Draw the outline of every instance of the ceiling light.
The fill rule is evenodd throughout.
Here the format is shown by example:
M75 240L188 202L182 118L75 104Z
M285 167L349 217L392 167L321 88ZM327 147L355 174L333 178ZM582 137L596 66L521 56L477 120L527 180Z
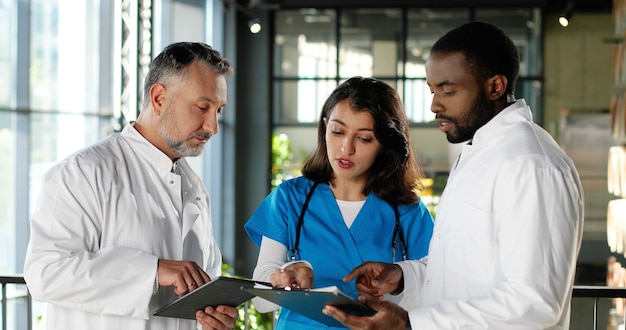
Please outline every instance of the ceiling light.
M260 32L262 28L260 19L258 18L252 18L248 23L249 28L251 33L255 34Z
M574 8L574 0L568 0L564 9L562 13L558 19L559 24L563 27L567 27L569 24L572 17L572 15Z

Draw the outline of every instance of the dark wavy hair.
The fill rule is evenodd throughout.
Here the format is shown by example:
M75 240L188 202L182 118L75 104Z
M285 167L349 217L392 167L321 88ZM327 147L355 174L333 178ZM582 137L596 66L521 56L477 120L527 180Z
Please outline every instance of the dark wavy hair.
M209 45L199 42L179 42L168 45L159 55L155 57L150 65L149 70L145 79L143 90L144 95L143 106L147 106L148 99L145 95L149 95L150 89L155 83L162 83L165 78L176 76L181 76L187 73L188 66L194 61L199 61L205 64L214 72L221 75L228 76L232 74L233 70L231 63Z
M333 179L333 173L327 153L327 148L325 136L326 130L325 118L329 118L336 104L347 99L352 109L359 112L366 111L372 116L374 123L374 133L377 139L381 144L381 150L367 173L368 178L362 193L367 194L372 192L382 199L392 204L410 204L420 200L416 192L423 189L421 181L423 174L415 158L409 138L409 129L408 122L401 99L395 89L382 81L371 78L353 77L337 86L324 103L318 124L318 141L316 149L305 162L302 170L303 176L314 181L331 183Z
M514 95L515 87L519 72L519 57L518 50L511 39L500 28L488 23L476 21L464 24L448 32L435 42L431 50L431 54L437 53L460 52L464 54L469 69L475 76L478 82L481 83L497 74L503 74L507 79L508 83L506 91L503 97Z

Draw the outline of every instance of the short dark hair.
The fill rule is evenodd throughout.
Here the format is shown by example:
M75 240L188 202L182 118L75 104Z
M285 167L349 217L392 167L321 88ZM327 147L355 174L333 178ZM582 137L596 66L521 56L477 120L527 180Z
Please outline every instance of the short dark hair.
M163 78L172 76L185 75L188 65L194 61L199 61L205 64L215 72L222 75L227 76L231 75L233 71L231 63L209 45L199 42L178 42L169 45L158 55L154 59L150 65L148 74L145 79L143 91L144 95L144 108L148 101L146 96L149 95L150 89L155 83L162 82Z
M464 24L448 32L438 40L436 41L431 50L431 53L461 52L463 53L471 71L475 75L478 82L483 82L487 79L497 74L503 74L507 79L508 83L505 95L514 96L515 87L519 72L519 56L517 48L509 37L500 28L488 23L476 21Z
M371 114L374 121L374 134L382 146L381 151L368 171L368 178L363 193L368 194L373 191L379 198L393 204L410 204L418 200L417 190L423 188L420 180L423 176L415 158L409 138L409 126L402 102L396 90L386 83L377 79L357 77L349 79L336 87L324 103L318 124L318 141L316 149L305 162L302 171L304 176L314 181L321 182L330 182L333 178L332 168L327 155L325 134L327 129L323 118L329 118L335 105L344 100L348 100L352 109L356 111L365 111Z

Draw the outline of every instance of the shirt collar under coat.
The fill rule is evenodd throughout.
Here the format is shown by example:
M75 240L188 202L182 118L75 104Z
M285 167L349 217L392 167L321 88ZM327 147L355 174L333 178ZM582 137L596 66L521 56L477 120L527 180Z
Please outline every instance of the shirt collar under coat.
M171 172L174 162L163 152L156 147L138 132L134 126L135 122L132 121L122 129L121 135L126 139L133 142L133 147L137 153L139 155L145 159L146 163L151 164L156 169L158 173L167 172Z
M191 229L198 217L209 204L208 195L200 178L188 166L184 158L178 159L179 171L183 173L180 177L181 181L184 207L182 222L182 235L186 236ZM141 135L134 126L135 122L131 122L121 131L121 136L129 142L138 156L144 158L145 163L152 167L158 173L163 173L163 177L167 177L174 174L171 173L173 162L170 158Z
M509 133L511 123L512 124L518 124L522 122L532 122L532 113L530 108L526 103L524 99L519 99L508 106L501 111L492 119L476 131L471 144L475 146L488 144L494 141L499 141L501 136Z
M145 160L145 162L154 168L157 173L163 173L165 176L171 174L172 167L174 163L168 156L142 136L134 126L134 121L126 125L120 134L132 144L133 148L137 154ZM178 169L183 181L183 189L187 189L185 187L194 192L195 197L204 200L207 196L204 186L200 178L189 166L183 157L178 160Z

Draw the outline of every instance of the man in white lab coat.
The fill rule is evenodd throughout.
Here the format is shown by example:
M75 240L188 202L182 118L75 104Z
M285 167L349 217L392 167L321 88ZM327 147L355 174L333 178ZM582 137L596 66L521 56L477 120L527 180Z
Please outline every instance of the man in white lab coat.
M47 303L46 325L48 329L140 329L144 330L201 329L228 329L235 326L236 308L223 306L196 311L196 320L190 320L152 316L152 311L161 305L189 292L221 274L222 255L213 237L208 193L202 182L183 157L200 155L211 136L218 133L218 117L226 105L227 93L226 79L232 72L232 66L220 53L203 43L180 42L168 46L152 62L144 86L144 102L137 120L128 124L123 130L65 159L46 173L39 198L31 222L31 235L25 263L24 276L33 298Z
M426 67L427 82L433 95L431 109L435 114L440 129L451 143L465 142L460 157L453 165L438 206L434 229L427 258L393 264L367 263L353 270L344 280L357 279L359 294L373 299L368 303L379 312L372 317L356 318L328 305L323 311L353 329L404 329L409 325L416 329L568 329L571 298L577 259L583 232L583 192L581 182L574 164L549 134L532 120L532 113L524 99L515 99L514 94L519 68L519 56L515 44L498 28L485 22L471 22L452 30L440 38L433 46ZM388 292L405 294L400 306L377 299Z

